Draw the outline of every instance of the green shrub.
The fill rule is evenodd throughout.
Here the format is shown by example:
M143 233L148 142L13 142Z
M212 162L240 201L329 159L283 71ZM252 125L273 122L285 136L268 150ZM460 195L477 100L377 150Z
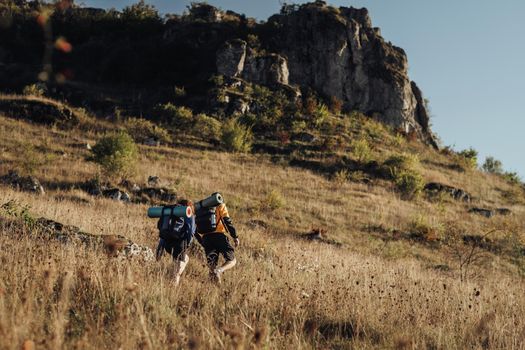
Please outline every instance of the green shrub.
M271 190L264 199L261 204L262 209L267 209L272 211L277 210L283 208L286 204L286 202L284 198L280 192L276 190Z
M205 139L214 140L218 140L221 136L221 123L216 119L205 114L198 114L195 118L195 124L193 132L197 135Z
M171 137L168 132L168 131L161 127L148 120L140 118L130 118L125 121L124 126L129 134L131 135L136 142L144 142L150 139L154 139L164 143L171 142Z
M394 181L395 186L397 191L400 192L405 199L413 199L418 197L422 193L425 183L423 178L419 171L420 165L417 155L411 154L403 153L401 154L396 154L392 155L384 161L381 167L381 171L384 176Z
M330 115L329 109L328 108L325 104L319 103L316 108L313 114L312 115L312 122L315 127L319 127L327 120Z
M485 172L489 173L498 174L502 174L503 170L501 161L498 160L493 157L489 156L485 159L484 165L483 163L482 168Z
M381 140L385 138L389 133L386 129L384 124L376 120L366 117L365 117L362 123L362 127L364 132L365 132L366 137L370 137L372 139L377 140Z
M303 120L293 120L291 124L291 130L293 133L297 133L306 131L307 129L307 125L305 121Z
M336 184L341 185L347 182L350 176L350 172L346 169L340 169L333 174L333 178L332 179Z
M254 124L254 129L258 129L262 130L274 126L279 123L284 114L284 109L288 102L288 100L285 94L279 91L273 91L266 87L254 84L252 88L251 99L251 105L256 113L257 117Z
M229 119L223 127L222 131L221 140L224 146L228 151L245 153L250 151L252 145L253 139L253 135L251 130L247 127L241 124L235 119Z
M478 153L475 149L471 148L467 149L457 153L458 158L458 164L464 169L473 169L477 168L477 159Z
M355 182L362 182L369 181L369 179L366 174L362 171L358 171L360 170L356 171L353 171L349 173L349 180Z
M503 174L503 178L510 183L516 185L521 183L521 180L519 176L516 172L506 172L504 173Z
M92 147L93 160L101 166L104 173L109 176L117 176L126 175L134 168L137 158L138 152L137 147L131 136L124 132L120 132L118 133L110 134L103 137Z
M192 127L194 120L193 114L192 110L186 107L173 105L172 103L167 103L165 104L161 104L156 106L155 110L162 120L179 129L188 131Z
M356 140L352 142L351 149L352 147L352 152L355 157L360 163L364 163L369 162L372 158L372 152L369 144L367 140L363 138L363 139Z
M147 20L149 21L160 22L161 18L158 12L155 7L155 6L147 4L144 0L140 0L136 3L131 5L124 8L122 12L122 20L141 21Z
M425 185L422 175L416 171L404 170L397 174L395 180L395 184L396 188L401 194L405 199L413 199L419 197L423 190Z
M417 155L411 154L404 153L400 154L396 154L392 155L384 161L381 170L384 176L388 177L392 179L397 179L400 174L407 171L417 172L419 168L420 164Z

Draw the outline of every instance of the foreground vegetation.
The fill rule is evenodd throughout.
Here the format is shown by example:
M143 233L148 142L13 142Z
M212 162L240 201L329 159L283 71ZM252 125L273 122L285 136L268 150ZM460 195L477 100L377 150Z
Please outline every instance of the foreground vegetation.
M209 283L202 250L195 244L188 269L179 288L172 285L172 263L166 256L160 263L112 258L102 251L36 238L30 222L40 216L78 226L91 233L121 234L139 243L155 248L157 236L154 221L146 217L147 204L127 204L89 195L79 184L102 174L98 164L88 160L94 153L87 148L123 125L97 121L86 115L73 124L42 125L0 116L0 176L13 169L37 176L46 190L46 195L29 194L0 184L0 205L13 200L21 208L28 206L23 215L14 215L12 210L0 209L0 347L8 349L34 345L38 348L349 348L446 349L481 348L522 349L525 333L523 288L524 256L523 192L520 186L497 174L483 173L464 165L465 160L453 152L438 152L360 116L327 114L325 134L316 134L313 147L302 141L268 141L260 153L227 153L189 134L183 143L166 136L166 146L138 146L136 167L125 179L142 185L150 175L157 175L182 197L200 199L217 190L224 194L241 236L237 267L227 274L221 288ZM474 197L471 203L453 200L450 196L425 194L420 183L442 182L464 189ZM511 208L512 215L487 218L467 212L471 206ZM305 234L316 228L327 231L322 239L308 240ZM265 154L267 149L297 148L290 153ZM342 140L337 144L327 143L331 131Z

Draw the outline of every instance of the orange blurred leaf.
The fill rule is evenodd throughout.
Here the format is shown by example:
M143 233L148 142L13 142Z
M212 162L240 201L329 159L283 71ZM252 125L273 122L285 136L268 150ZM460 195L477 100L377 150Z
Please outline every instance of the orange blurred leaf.
M59 37L55 42L55 47L56 49L66 53L68 53L72 51L73 47L64 37Z
M46 13L41 13L37 16L36 20L38 24L42 27L44 27L46 24L49 18L49 15Z

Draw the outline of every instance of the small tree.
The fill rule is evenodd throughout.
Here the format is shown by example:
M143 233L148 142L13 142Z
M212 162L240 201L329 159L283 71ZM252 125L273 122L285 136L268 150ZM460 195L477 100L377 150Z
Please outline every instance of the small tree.
M205 139L212 140L218 140L221 135L221 123L216 119L205 114L202 113L195 116L195 125L192 132L196 135Z
M92 149L93 156L93 160L101 166L104 173L108 176L123 176L128 174L134 168L137 158L138 152L137 147L131 136L124 132L118 132L120 133L110 134L105 136L100 139Z
M474 169L478 166L477 161L478 152L474 149L472 147L470 148L462 151L458 153L459 158L460 156L460 162L464 164L466 168L473 169Z
M127 7L123 8L122 15L123 19L128 20L149 20L157 22L161 21L159 14L155 6L147 4L144 0L139 0L138 2Z
M482 166L482 168L485 172L489 173L498 174L502 174L503 170L501 161L498 160L491 156L487 156L484 163Z
M221 140L226 149L230 151L237 152L245 153L250 151L252 145L253 139L253 135L251 130L247 127L238 122L236 119L230 119L224 126L222 131Z

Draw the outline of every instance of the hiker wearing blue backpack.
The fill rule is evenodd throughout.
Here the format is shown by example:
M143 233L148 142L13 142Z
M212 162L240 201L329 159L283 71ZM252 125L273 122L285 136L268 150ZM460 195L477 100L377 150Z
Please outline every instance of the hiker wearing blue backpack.
M235 228L229 215L228 210L225 204L221 203L213 207L201 207L196 210L196 218L197 232L196 236L201 244L204 248L209 269L210 269L210 276L215 282L220 283L222 273L227 270L233 268L236 264L236 259L234 253L234 249L225 233L230 235L236 248L240 244L239 239ZM225 258L225 263L219 267L218 265L220 254Z
M172 214L168 215L162 215L159 220L157 225L159 230L159 235L160 239L156 255L158 261L166 250L173 258L175 262L175 284L178 285L183 272L189 262L189 257L186 253L192 242L196 229L194 210L193 202L183 199L178 201L177 206L184 206L192 208L190 217L179 217ZM173 212L169 210L167 212Z

